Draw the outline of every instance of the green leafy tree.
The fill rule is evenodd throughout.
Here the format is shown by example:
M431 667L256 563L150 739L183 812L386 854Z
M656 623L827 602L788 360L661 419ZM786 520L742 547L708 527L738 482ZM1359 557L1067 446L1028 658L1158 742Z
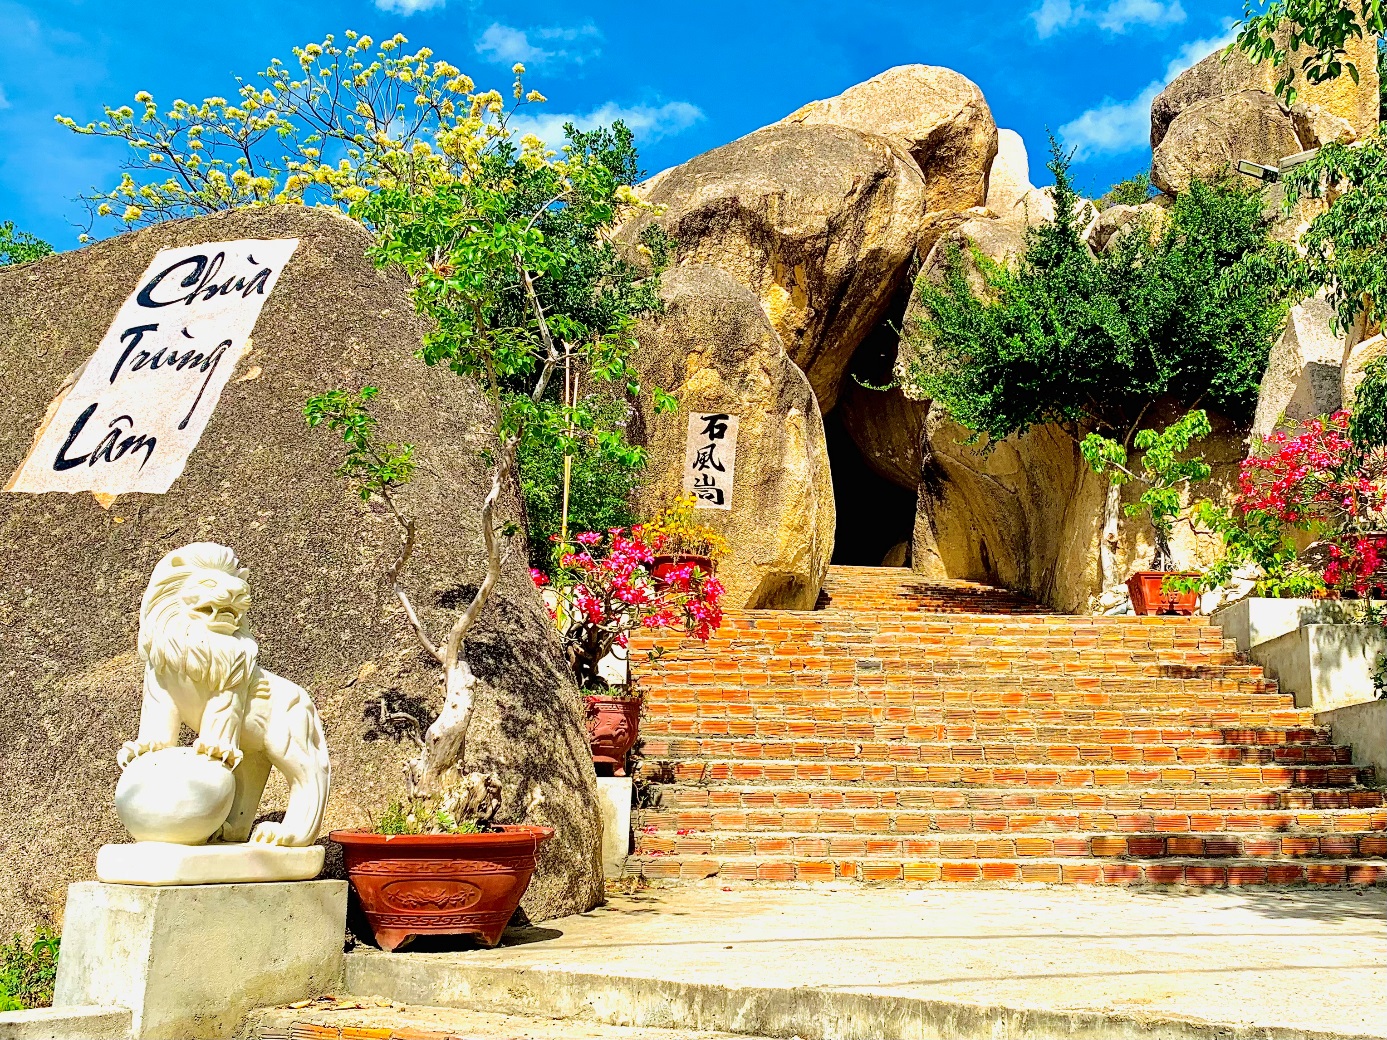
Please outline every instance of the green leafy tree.
M1142 171L1111 186L1098 200L1099 211L1118 205L1139 205L1151 200L1155 192L1151 180L1149 171Z
M52 254L53 250L48 243L30 234L17 230L12 221L2 221L0 225L0 266L29 262Z
M30 940L15 934L9 942L0 945L0 1011L11 1011L50 1006L52 1002L60 942L59 934L49 927L40 927Z
M986 283L976 292L961 251L951 250L939 283L923 277L917 283L918 316L905 330L907 349L900 377L913 396L942 402L956 420L984 440L996 442L1040 424L1057 423L1080 437L1096 432L1129 450L1143 418L1156 400L1167 396L1190 410L1206 402L1236 419L1250 418L1272 344L1283 326L1290 292L1281 273L1292 251L1270 240L1259 199L1236 186L1197 183L1175 200L1162 227L1124 235L1096 257L1081 238L1067 156L1052 145L1057 219L1029 230L1026 251L1015 265L1001 265L974 251L971 259ZM1104 536L1104 585L1116 582L1109 538ZM1119 499L1114 488L1106 507L1108 533L1114 532Z
M1269 59L1280 72L1275 91L1289 104L1295 103L1297 92L1295 86L1298 76L1311 84L1319 84L1346 74L1357 84L1362 72L1346 55L1349 41L1366 36L1381 36L1387 28L1387 5L1381 0L1273 0L1268 4L1263 0L1254 7L1252 0L1247 0L1243 19L1234 45L1255 62Z
M1112 487L1120 488L1134 481L1144 486L1138 500L1125 506L1123 512L1129 517L1146 515L1154 533L1155 549L1153 568L1160 571L1172 571L1174 564L1170 543L1175 523L1182 510L1182 492L1190 485L1208 479L1212 470L1202 457L1183 458L1192 443L1210 434L1211 426L1205 411L1194 410L1161 431L1149 428L1137 431L1132 445L1142 456L1140 469L1129 468L1129 452L1122 443L1096 433L1089 433L1081 443L1081 454L1094 472L1108 477Z
M1367 452L1387 447L1387 355L1369 364L1354 396L1353 409L1349 424L1349 434L1354 444L1360 451Z

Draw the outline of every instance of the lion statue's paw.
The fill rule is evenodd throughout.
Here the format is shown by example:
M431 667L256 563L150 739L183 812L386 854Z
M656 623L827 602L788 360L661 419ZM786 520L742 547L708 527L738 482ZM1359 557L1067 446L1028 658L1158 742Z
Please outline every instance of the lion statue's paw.
M139 756L171 746L165 743L154 741L130 741L123 744L117 755L117 762L120 769L124 770Z
M298 835L294 834L285 824L278 822L266 821L256 825L250 837L250 841L277 846L293 846L302 844Z
M241 761L242 753L235 745L229 746L203 741L199 739L193 745L194 752L205 756L215 761L219 761L229 769L234 771Z

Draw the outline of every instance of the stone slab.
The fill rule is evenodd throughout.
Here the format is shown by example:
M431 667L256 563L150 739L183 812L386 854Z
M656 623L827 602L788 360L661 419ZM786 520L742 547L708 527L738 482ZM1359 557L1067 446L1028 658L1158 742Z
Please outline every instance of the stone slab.
M631 846L631 814L633 790L633 780L629 777L597 777L598 801L603 821L602 853L604 876L609 879L621 877Z
M1321 711L1373 701L1377 696L1373 681L1373 673L1379 660L1387 651L1387 631L1379 625L1347 624L1309 624L1273 639L1254 645L1249 653L1250 659L1262 665L1283 691L1293 693L1298 707Z
M393 955L360 950L346 957L347 991L362 998L376 995L407 1003L648 1027L711 1029L816 1040L938 1040L1119 1040L1141 1038L1300 1040L1387 1036L1387 891L1250 890L1206 892L1099 889L867 888L847 885L771 886L720 881L617 897L596 911L510 932L497 949Z
M0 1040L122 1040L130 1035L132 1015L127 1008L112 1006L92 1006L87 1007L45 1008L0 1013Z
M101 846L96 859L96 873L99 881L111 884L157 886L251 883L312 880L321 872L325 857L324 846L286 847L255 843L192 846L153 841Z
M1310 624L1337 624L1356 623L1361 616L1361 604L1351 604L1343 601L1300 598L1247 597L1215 611L1210 620L1223 630L1224 637L1235 640L1239 652L1248 653L1254 646L1272 640ZM1376 606L1385 606L1380 600Z
M231 1035L246 1012L255 1007L291 1002L337 989L342 979L347 885L342 880L305 882L152 887L83 882L69 886L54 1003L55 1008L116 1005L130 1009L133 1040L210 1040Z
M1374 766L1378 785L1387 785L1387 699L1337 708L1317 714L1315 720L1317 725L1330 727L1335 744L1349 744L1353 750L1353 763Z

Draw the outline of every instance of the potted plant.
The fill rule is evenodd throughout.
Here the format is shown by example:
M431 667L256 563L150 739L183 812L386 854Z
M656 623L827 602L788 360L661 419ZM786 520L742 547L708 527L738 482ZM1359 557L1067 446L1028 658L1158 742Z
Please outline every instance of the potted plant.
M1212 470L1201 456L1181 460L1191 443L1208 435L1212 431L1206 412L1196 409L1162 430L1144 429L1136 432L1132 445L1143 454L1139 472L1129 468L1127 449L1119 442L1092 432L1081 443L1082 454L1096 474L1107 475L1114 489L1135 482L1146 487L1136 502L1127 504L1122 511L1128 518L1146 514L1154 535L1155 549L1152 569L1135 572L1126 582L1134 612L1140 615L1173 613L1188 616L1197 612L1199 572L1175 572L1170 542L1175 522L1182 512L1181 491L1188 485L1208 478Z
M717 560L728 552L726 540L710 526L696 520L695 512L697 500L694 495L686 493L680 495L671 506L653 520L644 525L645 535L654 549L652 571L657 581L665 582L683 568L693 568L710 577L716 573Z
M676 629L704 643L720 625L723 588L709 570L694 566L675 566L659 581L651 571L657 555L645 529L639 526L628 531L617 527L602 535L588 531L575 536L576 546L560 548L553 583L542 571L532 570L532 580L545 590L550 610L564 637L574 674L582 692L594 762L624 777L627 755L638 739L642 700L630 676L627 652L630 634L641 628ZM614 683L613 666L623 673Z

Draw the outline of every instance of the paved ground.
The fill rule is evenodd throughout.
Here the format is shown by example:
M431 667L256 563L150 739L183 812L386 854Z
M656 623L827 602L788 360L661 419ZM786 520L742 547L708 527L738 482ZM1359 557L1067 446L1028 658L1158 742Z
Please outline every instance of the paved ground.
M824 1026L819 1035L870 1036L869 1028L895 1028L902 1035L945 1035L937 1005L988 1008L991 1019L949 1018L960 1036L997 1028L998 1010L1024 1010L1034 1034L1009 1026L997 1036L1060 1033L1064 1013L1074 1013L1090 1036L1142 1035L1153 1022L1180 1023L1165 1035L1215 1035L1202 1024L1247 1026L1266 1035L1387 1037L1387 892L1269 890L1178 893L1108 889L869 889L856 886L765 887L709 883L618 898L597 911L516 933L499 949L385 955L373 950L349 956L348 982L359 995L367 985L403 1001L494 1007L522 978L530 989L518 1001L544 1013L583 1014L641 1025L668 1024L785 1034L800 1032L810 996L820 1016L848 1007L844 1026ZM738 991L792 991L800 1010L753 1015L745 996L737 1011L714 1011L709 986ZM667 1021L652 1021L648 1004L630 1003L640 980L661 980ZM936 1025L905 1028L902 1008L932 1008ZM862 1016L890 1007L894 1025L869 1027ZM559 997L564 975L569 989L601 985L600 995Z

